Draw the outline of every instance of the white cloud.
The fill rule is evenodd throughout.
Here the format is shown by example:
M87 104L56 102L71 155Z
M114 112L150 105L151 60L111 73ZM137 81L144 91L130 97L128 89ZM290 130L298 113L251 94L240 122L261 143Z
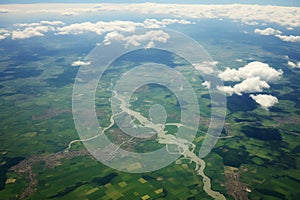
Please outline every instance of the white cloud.
M13 26L24 27L32 27L46 25L57 26L64 25L65 23L61 21L48 21L44 20L39 22L33 23L24 23L16 24Z
M23 30L12 31L12 36L11 36L13 40L18 39L24 39L39 36L44 36L44 32L45 33L49 31L54 31L54 28L50 26L38 26L36 27L28 27Z
M285 55L284 57L287 61L287 65L291 67L292 68L300 68L300 62L298 61L299 62L294 62L290 60L289 56Z
M153 30L149 31L144 34L137 35L125 36L117 32L111 32L106 35L104 39L104 44L107 45L111 44L111 41L124 41L126 42L126 46L130 45L135 46L140 46L142 42L147 42L147 46L146 44L145 48L151 48L155 46L155 41L163 43L166 43L169 38L170 38L169 34L168 34L161 30Z
M275 36L283 41L288 42L300 42L300 36L288 35L290 36L284 35L275 35Z
M10 36L10 34L8 30L4 29L0 29L0 40L2 40Z
M238 4L218 5L213 5L167 4L141 3L139 4L32 4L20 5L16 4L12 5L0 5L0 11L5 12L13 12L25 15L49 13L53 13L68 16L93 13L99 13L104 11L112 13L124 12L124 10L129 13L138 13L156 15L162 15L171 17L182 18L180 19L164 19L160 20L154 19L147 19L142 23L126 21L121 21L105 22L101 21L96 23L87 22L79 23L64 26L63 22L58 21L54 22L42 21L38 23L24 24L20 24L19 27L53 26L58 30L55 34L81 34L89 32L93 32L100 35L106 33L115 31L120 32L133 32L137 27L156 28L164 27L171 24L190 24L194 23L186 19L205 19L203 18L223 19L227 18L233 21L252 25L258 22L263 24L270 23L275 23L286 27L289 29L300 27L300 7L288 7ZM261 29L255 29L255 33L265 35L274 35L280 39L287 42L300 42L300 36L290 35L281 35L281 32L272 28ZM21 39L36 36L42 36L44 32L33 32L27 29L24 33L20 33L20 30L16 30L14 39Z
M297 65L291 61L287 61L289 62L287 63L290 67L295 68Z
M266 88L270 88L269 84L265 81L262 80L258 77L252 77L246 79L240 83L236 84L232 87L233 86L217 86L217 89L224 92L228 93L230 96L234 93L238 95L242 95L242 93L246 93L261 92Z
M254 32L261 35L275 35L275 37L276 37L283 41L288 42L300 42L300 36L290 35L282 35L282 32L278 30L276 30L272 28L267 28L262 30L260 29L255 29L255 31ZM287 28L289 29L293 28L291 27Z
M69 12L70 13L75 12L73 13L83 14L90 13L113 12L117 13L126 11L128 13L137 13L159 15L166 15L174 17L198 19L208 18L223 19L228 18L235 21L239 21L245 24L257 24L257 22L274 23L291 28L296 27L300 27L300 7L274 6L267 5L233 4L220 5L186 4L166 4L144 3L137 4L35 4L19 5L15 4L13 5L1 5L0 10L4 10L6 12L13 9L15 12L24 14L41 13L50 13L61 14Z
M79 15L79 13L70 11L66 11L66 12L61 13L61 15L66 16L74 16Z
M255 95L251 94L250 97L254 100L265 109L268 110L268 108L272 106L276 103L278 103L278 99L275 97L271 95L261 94Z
M102 35L103 33L116 31L119 32L133 32L135 31L137 27L154 28L159 28L164 27L168 25L176 23L183 24L191 24L192 22L186 20L170 19L164 19L160 20L152 19L147 19L143 21L145 22L122 21L112 21L108 22L100 21L95 23L89 22L77 23L58 28L58 32L56 34L64 35L67 34L74 34L74 35L87 33L88 32L93 32L99 35Z
M211 88L211 82L210 81L206 81L201 84L209 89Z
M114 31L112 32L111 32L107 34L106 35L103 42L104 42L105 45L109 45L112 43L110 42L114 40L121 41L119 40L123 41L125 40L125 36L115 31Z
M70 65L75 66L86 66L92 64L89 62L79 61L75 61Z
M9 9L0 9L0 13L8 13L9 11Z
M268 64L256 61L255 61L248 64L243 67L240 67L238 70L234 69L226 68L225 71L221 72L218 76L224 81L240 81L240 80L249 78L254 77L259 77L261 80L270 81L278 80L284 72L281 70L276 70L268 65Z
M167 26L165 25L176 24L174 23L181 24L192 24L192 22L182 19L181 20L175 19L163 19L160 21L161 20L151 19L147 19L142 23L144 23L144 27L147 28L159 28Z
M74 34L74 35L81 34L89 32L96 32L97 34L97 30L96 25L90 22L86 22L82 23L76 23L62 27L59 27L57 30L59 31L55 34L59 35L63 35ZM101 35L102 33L103 32L99 33Z
M38 22L34 23L24 23L14 24L14 26L23 27L31 27L38 26L42 25Z
M258 22L254 21L249 21L251 22L245 21L244 20L244 24L252 26L260 24Z
M295 63L289 60L288 59L288 63L287 63L290 67L295 68L300 68L300 62Z
M41 21L40 24L43 25L47 25L58 26L66 24L65 23L61 21Z
M62 27L57 28L58 32L56 34L60 35L73 34L75 35L82 34L90 32L93 32L99 35L101 35L106 32L118 31L125 32L134 32L137 26L143 26L143 24L141 23L129 21L112 21L108 22L101 21L94 23L90 22L76 23Z
M155 48L155 44L154 41L152 41L148 42L148 43L145 47L145 49L154 48Z
M194 66L196 70L200 71L202 73L207 74L211 74L215 72L217 72L216 69L215 65L219 63L216 61L205 61L201 63L196 63L192 65Z
M133 32L139 27L151 28L153 27L157 28L166 26L174 23L187 24L192 23L186 20L170 19L155 20L157 19L147 19L143 22L123 21L109 21L107 22L103 21L99 21L95 23L89 22L76 23L68 25L61 21L43 21L32 23L27 23L13 24L18 29L11 31L12 39L22 39L34 37L39 36L43 36L47 32L51 31L58 35L66 35L71 34L75 35L89 33L95 33L99 35L106 33L110 33L112 34L107 36L116 36L114 32ZM134 36L136 38L131 38L132 41L127 43L134 45L134 39L138 40L138 36ZM154 43L150 42L148 48L153 47ZM159 41L162 38L156 38L155 40ZM4 38L4 36L0 36L0 38ZM138 45L138 43L135 44Z
M218 86L217 88L221 91L228 93L230 95L234 94L242 95L242 93L246 93L261 92L266 88L270 88L268 82L274 81L280 79L283 73L283 70L276 70L265 63L256 61L248 64L238 69L233 69L227 68L222 72L218 76L224 81L231 81L236 82L243 81L232 86Z
M276 30L272 28L268 28L264 29L260 30L262 29L255 29L255 30L254 32L261 35L272 35L281 34L282 32L278 30Z
M64 24L64 22L60 21L44 21L46 20L34 23L28 23L14 24L14 26L19 27L15 30L11 31L11 38L14 40L19 39L23 39L40 36L44 36L44 33L51 31L55 31L57 26L65 25ZM23 28L23 30L19 30L22 28Z

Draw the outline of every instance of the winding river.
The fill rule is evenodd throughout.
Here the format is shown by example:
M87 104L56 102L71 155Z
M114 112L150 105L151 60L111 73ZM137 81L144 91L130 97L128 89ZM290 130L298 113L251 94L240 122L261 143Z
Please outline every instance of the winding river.
M168 134L164 130L166 125L173 125L179 127L184 125L179 123L159 124L155 124L150 121L139 113L128 108L123 96L118 94L113 90L114 98L121 102L120 106L121 110L121 113L126 113L130 115L140 122L143 127L151 128L157 132L157 136L159 144L166 144L166 145L170 144L177 145L179 153L184 157L180 159L186 159L190 161L195 163L196 167L195 168L195 172L202 177L203 185L203 189L207 194L213 198L218 200L222 200L226 199L224 195L219 192L215 191L211 189L211 180L204 172L206 165L205 161L197 156L194 152L195 150L195 144L192 143L184 139L180 138L176 138L174 135ZM118 114L113 114L110 118L110 123L107 127L103 128L101 133L97 135L87 139L81 140L74 140L70 142L67 149L70 149L72 145L77 142L86 142L94 139L105 133L105 131L109 129L115 124L114 117L120 113L116 113ZM173 153L168 151L168 147L167 150L169 153ZM190 127L185 127L188 128Z

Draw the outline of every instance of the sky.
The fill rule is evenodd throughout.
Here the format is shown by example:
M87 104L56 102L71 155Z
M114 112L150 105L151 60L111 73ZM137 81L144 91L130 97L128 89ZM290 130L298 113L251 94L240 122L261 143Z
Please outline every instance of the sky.
M140 44L141 40L149 40L151 45L162 40L167 41L169 36L162 31L158 32L151 32L150 29L164 28L173 25L183 25L187 27L199 23L204 23L200 20L215 20L216 22L229 20L236 23L238 27L244 27L249 26L253 28L239 31L246 36L251 34L253 37L260 36L268 39L272 38L278 42L282 41L287 45L297 45L300 41L300 10L299 6L288 7L276 6L250 5L187 5L187 3L194 3L195 1L190 0L183 2L186 4L172 4L166 5L157 3L169 3L163 0L150 3L137 4L52 4L59 2L80 3L95 2L100 3L105 1L51 1L52 5L47 1L29 1L11 0L7 2L15 3L44 2L44 4L10 5L0 5L0 40L23 40L31 38L46 37L51 34L54 36L65 36L69 35L73 36L87 34L96 34L103 37L105 44L109 44L113 41L119 40L124 41L130 41L132 45ZM218 75L224 81L232 81L237 83L218 87L219 90L225 92L229 95L236 94L241 96L243 93L254 94L250 97L263 107L268 108L278 101L276 97L263 95L264 96L255 96L254 93L262 92L270 88L272 82L280 79L283 74L282 70L275 70L270 64L258 61L253 62L239 68L238 70L231 67L226 69ZM286 55L280 55L286 57L287 64L293 68L300 68L300 62L298 59L290 58ZM142 27L150 30L146 35L135 35L135 30ZM209 3L243 3L243 1L238 1L228 0L220 1L214 0ZM279 5L277 0L265 0L265 4ZM138 2L136 1L127 1L113 0L108 3L117 3ZM72 66L82 65L81 59L80 62L75 61ZM124 16L134 16L134 19L123 19ZM259 2L256 0L247 1L248 4ZM115 16L118 18L105 18L105 15ZM291 4L295 1L283 1ZM263 104L267 100L271 103ZM201 3L206 3L209 1L201 1ZM179 3L176 0L171 3ZM208 86L211 83L204 83ZM200 65L199 70L203 70ZM10 20L10 24L6 25Z
M14 4L19 3L17 4L30 3L142 3L146 2L161 3L178 3L183 4L181 3L188 4L240 4L251 4L270 5L291 6L300 6L300 1L298 0L285 0L287 1L279 0L263 0L265 1L257 0L239 0L241 1L233 0L184 0L186 1L178 0L151 0L153 1L145 0L125 0L127 1L121 0L85 0L87 1L79 0L8 0L1 2L0 3L1 4Z

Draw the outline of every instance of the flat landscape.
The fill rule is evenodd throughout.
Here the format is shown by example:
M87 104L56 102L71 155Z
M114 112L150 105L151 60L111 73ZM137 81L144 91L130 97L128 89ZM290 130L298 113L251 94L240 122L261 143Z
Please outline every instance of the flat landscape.
M300 196L300 47L300 6L289 2L283 5L273 1L268 5L255 1L246 4L240 3L219 5L211 4L167 4L163 2L141 3L126 2L97 4L87 3L58 4L46 2L39 4L0 4L0 199L165 199L285 199L298 200ZM139 48L121 55L109 63L93 90L88 87L98 69L88 68L107 58L95 53L100 48L107 48L115 42L125 44L121 48ZM88 91L94 91L94 116L101 130L96 135L88 129L93 127L91 119L81 128L76 122L76 100L89 95ZM179 36L168 30L173 30L201 46L202 52L192 50L182 42L172 44L174 36ZM156 158L143 164L138 156L126 160L126 155L143 155L162 150L170 157ZM221 116L223 106L226 113L219 135L208 135L208 131L218 126L211 123L212 115ZM136 83L160 79L160 83L153 82L135 88L130 96L117 87L130 87ZM216 143L205 157L199 157L202 147L208 139L215 138ZM180 76L176 77L163 71L147 69L149 62L159 67L167 66L169 70L178 72ZM180 55L157 47L167 45L182 50ZM83 116L90 116L90 108L87 102L80 110ZM76 97L76 88L86 83L87 89ZM191 63L189 59L197 56L206 59L199 63ZM141 65L144 71L133 78L131 76ZM179 93L189 90L184 81L188 82L195 95L188 93ZM194 96L198 103L196 107L189 102ZM104 150L98 151L97 145L106 146ZM119 49L110 50L111 55L117 54ZM187 52L193 52L188 58L182 56ZM86 130L86 137L80 134L80 130ZM219 112L215 114L213 109L216 104ZM196 120L197 127L189 127ZM170 164L160 167L164 163L170 160ZM122 81L128 76L131 82ZM219 105L223 94L225 101ZM181 119L188 112L186 121ZM147 30L144 35L139 29ZM180 83L177 91L172 91ZM138 136L145 133L147 137Z

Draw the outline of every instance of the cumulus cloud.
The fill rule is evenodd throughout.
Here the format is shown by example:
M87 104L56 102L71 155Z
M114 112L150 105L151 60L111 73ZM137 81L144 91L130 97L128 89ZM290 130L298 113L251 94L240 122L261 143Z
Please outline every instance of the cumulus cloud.
M259 23L255 21L251 21L249 22L244 20L244 24L252 26L256 25L260 24Z
M58 26L64 25L65 23L61 21L48 21L44 20L39 22L33 23L24 23L16 24L13 26L24 27L32 27L45 25Z
M278 30L272 29L274 28L268 28L264 29L260 30L262 29L255 29L255 30L254 32L261 35L271 35L282 34L282 32Z
M62 35L69 34L74 34L74 35L87 33L88 32L93 32L99 35L102 35L103 33L116 31L119 32L134 32L138 27L153 28L159 28L164 27L168 25L176 23L181 24L191 24L192 22L186 20L170 19L164 19L160 20L152 19L147 19L142 22L124 21L112 21L108 22L100 21L95 23L89 22L77 23L58 28L58 32L56 34Z
M9 11L9 9L1 9L0 7L0 14L3 13L8 13Z
M224 81L231 81L236 82L243 81L232 86L218 86L217 89L224 92L228 93L230 95L234 94L242 95L242 93L246 93L261 92L266 88L270 88L268 82L271 82L277 80L282 76L283 72L282 70L276 70L265 63L256 61L248 64L238 69L233 69L227 68L222 72L219 73L219 78Z
M41 21L40 24L43 25L47 25L58 26L66 24L65 23L61 21Z
M61 13L61 15L66 16L74 16L79 15L79 13L70 11L66 11L66 12Z
M204 74L211 74L215 72L216 72L216 68L215 65L218 64L218 61L205 61L201 63L196 63L192 65L195 67L196 71L197 70Z
M166 43L169 38L170 38L169 34L168 34L161 30L153 30L149 31L144 34L137 35L125 36L117 32L111 32L106 35L104 39L104 44L107 45L111 44L112 41L124 41L126 42L126 46L130 45L135 46L140 46L142 42L147 42L147 46L146 44L145 48L153 48L155 45L155 41L163 43Z
M290 67L295 68L297 66L294 62L290 61L287 62L287 63Z
M261 94L255 95L251 94L250 97L258 103L261 107L267 110L268 110L268 108L272 106L276 103L278 103L278 99L275 97L271 95Z
M285 55L287 56L284 56L287 61L287 65L291 67L292 68L300 68L300 62L298 61L299 62L296 61L294 62L290 60L289 56Z
M290 36L284 35L275 35L275 36L283 41L288 42L300 42L300 36L288 35Z
M182 4L166 4L144 3L140 3L138 4L58 4L48 4L8 5L1 5L1 10L13 10L22 14L41 13L45 12L50 13L62 14L68 12L72 12L80 14L84 14L93 12L98 13L105 11L110 12L124 12L124 10L129 13L137 13L159 15L166 15L174 17L198 19L208 18L221 19L228 18L235 21L240 21L246 24L256 24L261 21L269 23L274 23L291 28L296 27L300 27L300 7L272 6L243 4L209 5L198 4L200 5Z
M219 90L227 93L230 95L231 95L234 93L238 95L242 95L242 93L246 93L261 92L266 88L270 88L269 84L265 81L262 80L258 77L250 77L252 78L248 78L240 83L236 84L232 87L233 86L217 86L217 90L218 88Z
M107 33L112 33L106 37L118 36L115 34L121 32L134 32L138 27L153 28L157 28L164 27L171 24L175 23L184 24L191 24L192 22L186 20L170 19L164 19L160 20L152 19L147 19L143 22L125 21L107 21L109 22L102 21L94 22L96 23L88 22L77 23L66 25L61 21L43 21L31 23L24 23L14 24L17 29L10 32L12 36L12 39L24 39L33 37L42 36L47 32L52 31L56 35L67 35L71 34L75 35L89 33L95 33L101 35ZM128 43L134 45L133 43L137 41L136 45L138 45L138 36L134 36ZM152 42L148 44L148 48L153 47L154 43ZM156 38L157 42L162 38ZM0 38L4 38L3 34Z
M290 67L295 68L300 68L300 62L297 62L295 63L289 60L288 59L287 63Z
M300 8L298 7L271 6L257 5L236 4L218 5L205 5L201 4L197 5L185 4L165 4L145 3L143 4L109 5L101 4L101 10L117 11L121 11L125 10L134 12L138 12L148 14L162 14L171 15L176 17L180 17L197 19L210 18L221 19L227 18L240 21L246 24L257 24L258 21L263 21L271 23L276 23L284 26L293 27L300 27Z
M10 36L10 34L8 30L4 29L0 29L0 40L2 40Z
M5 36L0 34L0 40L2 40L6 38Z
M92 64L89 62L79 61L75 61L70 65L75 66L86 66Z
M31 27L38 26L42 25L38 22L34 22L36 23L22 23L14 24L14 26L21 27Z
M115 31L114 31L112 32L111 32L107 34L106 35L104 39L104 44L106 45L110 45L112 40L119 41L117 40L121 41L119 40L123 41L127 39L124 38L126 38L125 36Z
M249 78L254 77L258 77L262 80L269 81L274 81L280 79L281 75L283 74L283 70L277 70L269 66L268 64L256 61L254 61L238 69L234 69L226 68L225 71L221 72L218 76L224 81L240 81L240 80Z
M28 27L23 30L12 31L12 36L10 37L14 40L19 39L24 39L39 36L44 36L44 32L45 33L49 31L53 31L54 29L53 27L49 26L39 26L35 27Z
M267 28L262 30L260 29L255 29L255 31L253 31L257 34L264 35L275 35L275 37L276 37L283 41L288 42L300 42L300 36L290 35L282 35L282 32L278 30L276 30L272 28ZM291 28L290 26L289 29Z
M167 26L165 25L176 24L174 23L181 24L192 24L192 22L182 19L181 20L175 19L164 19L160 20L154 19L147 19L142 23L144 23L144 27L147 28L159 28Z
M55 31L57 26L61 26L64 25L64 22L60 21L44 21L46 20L38 22L32 23L26 23L14 24L14 26L19 27L15 30L11 31L11 38L14 40L19 39L23 39L40 36L44 36L44 33L51 31Z
M93 32L99 35L101 35L106 32L118 31L125 32L134 32L137 26L143 26L143 24L141 23L130 21L112 21L108 22L101 21L94 23L90 22L76 23L62 27L57 28L58 32L56 34L60 35L73 34L75 35L82 34L90 32Z

